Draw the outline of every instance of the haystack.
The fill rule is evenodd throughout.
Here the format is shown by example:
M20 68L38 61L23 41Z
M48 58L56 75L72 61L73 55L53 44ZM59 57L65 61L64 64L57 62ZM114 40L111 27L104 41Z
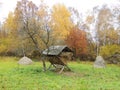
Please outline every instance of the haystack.
M105 61L102 56L97 56L95 62L94 63L94 67L97 68L105 68L106 64L105 65Z
M18 62L18 64L25 65L29 65L33 63L33 61L29 58L25 56L21 58Z

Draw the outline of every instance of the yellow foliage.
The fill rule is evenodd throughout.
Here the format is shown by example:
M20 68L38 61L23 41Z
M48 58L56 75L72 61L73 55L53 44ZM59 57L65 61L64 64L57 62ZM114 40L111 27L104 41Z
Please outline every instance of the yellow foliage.
M7 31L8 29L8 32L15 32L13 31L17 29L17 27L16 23L14 19L14 14L11 12L9 12L8 17L5 22L4 26Z
M100 51L100 55L104 56L105 57L110 56L117 52L120 52L120 46L118 45L105 45L107 46L102 46Z
M54 32L54 37L61 39L65 39L65 37L69 34L70 28L74 27L73 26L73 25L70 19L71 14L70 13L66 7L64 6L66 5L61 4L57 4L53 6L52 17L52 22L51 20L53 30Z
M94 21L94 17L92 16L87 16L86 21L87 22L90 24Z
M0 53L3 52L7 51L9 44L10 43L8 39L4 38L3 37L0 41Z
M0 53L6 51L7 47L5 45L1 44L0 47Z
M8 37L0 38L0 53L4 53L17 48L18 47L18 43L16 42L18 42L16 38L14 36L14 38L10 36L12 35L8 35Z

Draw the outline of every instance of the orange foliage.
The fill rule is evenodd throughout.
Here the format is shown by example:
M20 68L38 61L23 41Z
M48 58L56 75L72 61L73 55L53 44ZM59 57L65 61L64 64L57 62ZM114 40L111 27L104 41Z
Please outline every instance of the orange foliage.
M73 28L70 32L68 36L67 35L66 44L74 50L75 57L77 54L77 56L81 54L86 54L87 52L87 44L86 33L84 31L77 28Z

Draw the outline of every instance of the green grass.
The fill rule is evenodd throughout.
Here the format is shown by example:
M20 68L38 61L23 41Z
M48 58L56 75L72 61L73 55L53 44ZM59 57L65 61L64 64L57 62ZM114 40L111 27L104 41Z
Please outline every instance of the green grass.
M93 68L92 63L88 62L79 62L81 63L73 62L69 62L69 66L72 70L74 72L64 72L61 74L60 74L50 71L43 72L42 69L42 63L40 62L36 62L32 65L24 66L18 65L17 62L19 59L20 58L10 57L0 57L0 90L120 90L120 68L119 66L111 65L106 65L108 66L104 69L97 69ZM48 62L47 65L49 64Z

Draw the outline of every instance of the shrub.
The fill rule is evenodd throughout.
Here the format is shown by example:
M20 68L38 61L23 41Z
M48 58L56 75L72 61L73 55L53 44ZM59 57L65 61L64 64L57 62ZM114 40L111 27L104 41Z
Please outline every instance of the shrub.
M101 55L106 58L107 57L108 57L116 53L116 52L120 52L120 45L105 45L107 46L102 46L100 50L100 55Z

